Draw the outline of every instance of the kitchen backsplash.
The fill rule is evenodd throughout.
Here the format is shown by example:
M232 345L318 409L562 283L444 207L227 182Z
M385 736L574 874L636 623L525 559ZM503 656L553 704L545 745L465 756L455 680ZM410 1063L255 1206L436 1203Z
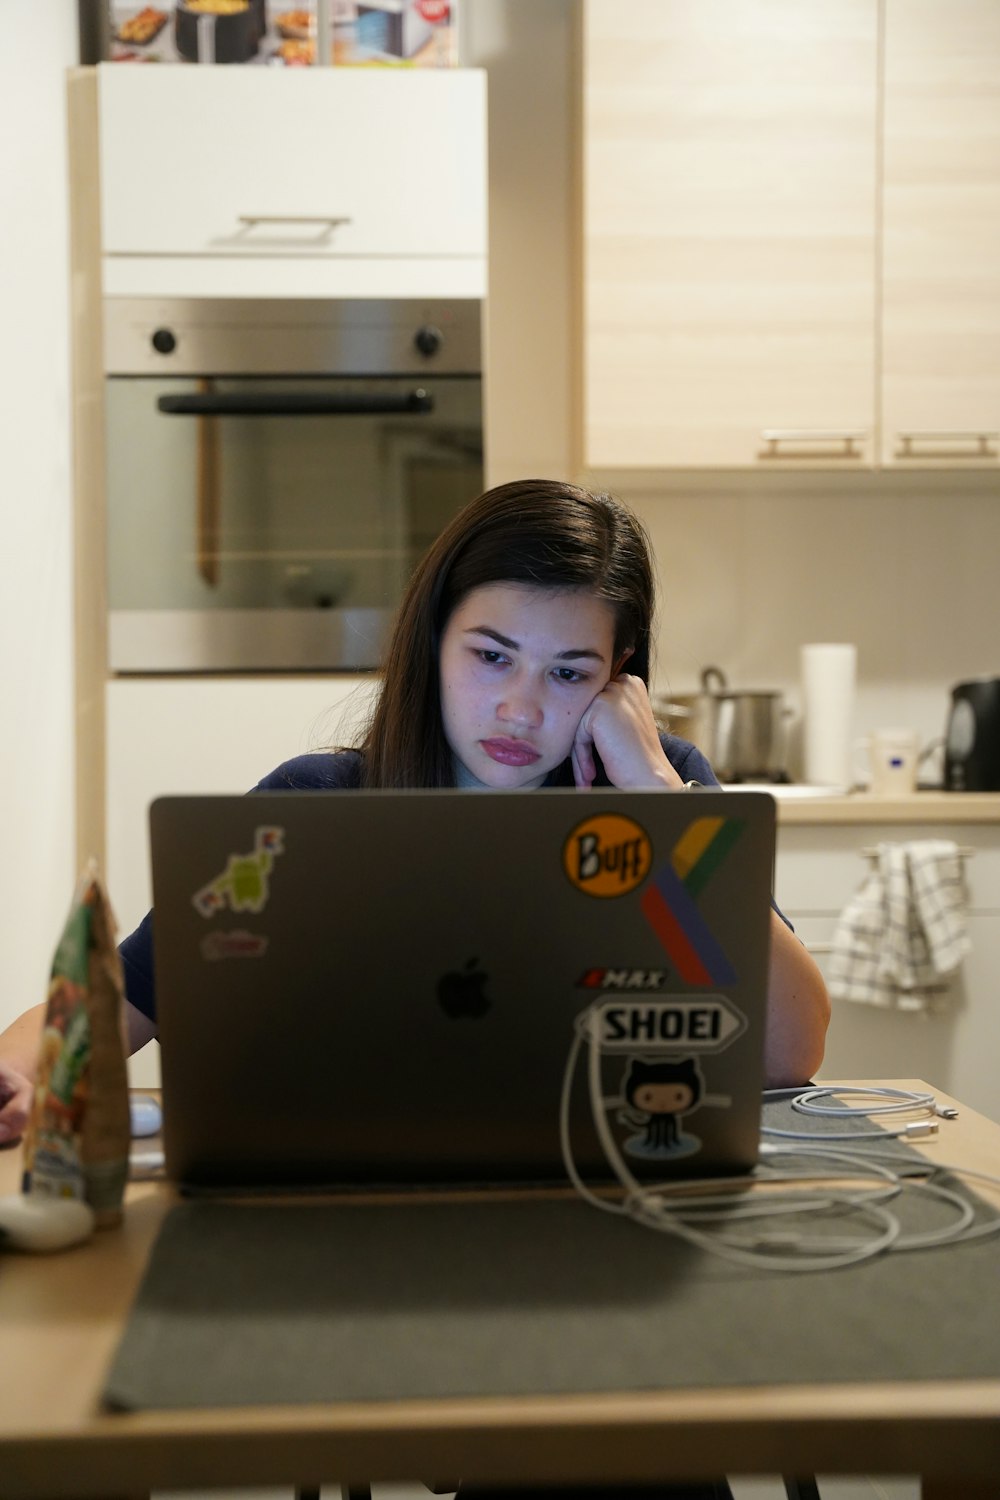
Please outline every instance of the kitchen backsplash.
M789 770L801 773L799 652L803 642L853 641L858 654L855 730L859 737L880 726L910 725L925 743L943 737L952 683L974 676L1000 674L1000 636L996 597L996 560L1000 553L1000 487L995 473L939 473L858 476L681 474L652 477L601 476L608 486L640 512L651 531L661 574L661 600L656 686L661 692L695 689L703 665L720 664L734 689L781 689L797 714L792 723Z

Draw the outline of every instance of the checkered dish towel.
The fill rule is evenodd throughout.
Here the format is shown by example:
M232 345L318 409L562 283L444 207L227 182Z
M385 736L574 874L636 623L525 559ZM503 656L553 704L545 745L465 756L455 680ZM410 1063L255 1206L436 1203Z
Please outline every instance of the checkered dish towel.
M840 916L832 944L827 984L831 997L911 1012L938 1009L949 988L947 977L960 965L970 948L966 918L967 897L961 857L953 841L927 840L900 844L880 843L874 868Z

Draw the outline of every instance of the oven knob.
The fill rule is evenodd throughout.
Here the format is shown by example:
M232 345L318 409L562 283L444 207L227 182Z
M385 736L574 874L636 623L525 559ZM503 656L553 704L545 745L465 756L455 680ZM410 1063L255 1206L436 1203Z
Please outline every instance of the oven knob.
M176 347L176 338L173 332L167 328L158 328L152 335L151 342L154 349L164 355L172 353Z
M413 341L416 348L424 357L429 357L437 353L443 342L443 336L439 329L431 325L423 325L416 333Z

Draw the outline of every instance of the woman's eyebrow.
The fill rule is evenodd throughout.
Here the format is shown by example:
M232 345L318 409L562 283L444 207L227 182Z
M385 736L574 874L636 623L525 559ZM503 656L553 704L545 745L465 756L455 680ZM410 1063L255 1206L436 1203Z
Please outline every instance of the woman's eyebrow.
M495 641L507 649L515 651L521 649L520 644L491 627L483 625L468 628L465 633L483 635ZM556 653L556 660L574 660L584 658L594 659L599 662L604 662L604 657L602 653L594 649L574 649Z

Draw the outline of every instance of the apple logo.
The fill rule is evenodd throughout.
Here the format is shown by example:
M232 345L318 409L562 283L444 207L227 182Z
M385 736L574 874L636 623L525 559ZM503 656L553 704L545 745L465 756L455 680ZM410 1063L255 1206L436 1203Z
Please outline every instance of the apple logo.
M479 1018L488 1011L491 1003L484 990L488 975L476 967L478 960L471 957L461 970L454 970L444 974L438 982L437 991L442 1010L450 1018L462 1017Z

